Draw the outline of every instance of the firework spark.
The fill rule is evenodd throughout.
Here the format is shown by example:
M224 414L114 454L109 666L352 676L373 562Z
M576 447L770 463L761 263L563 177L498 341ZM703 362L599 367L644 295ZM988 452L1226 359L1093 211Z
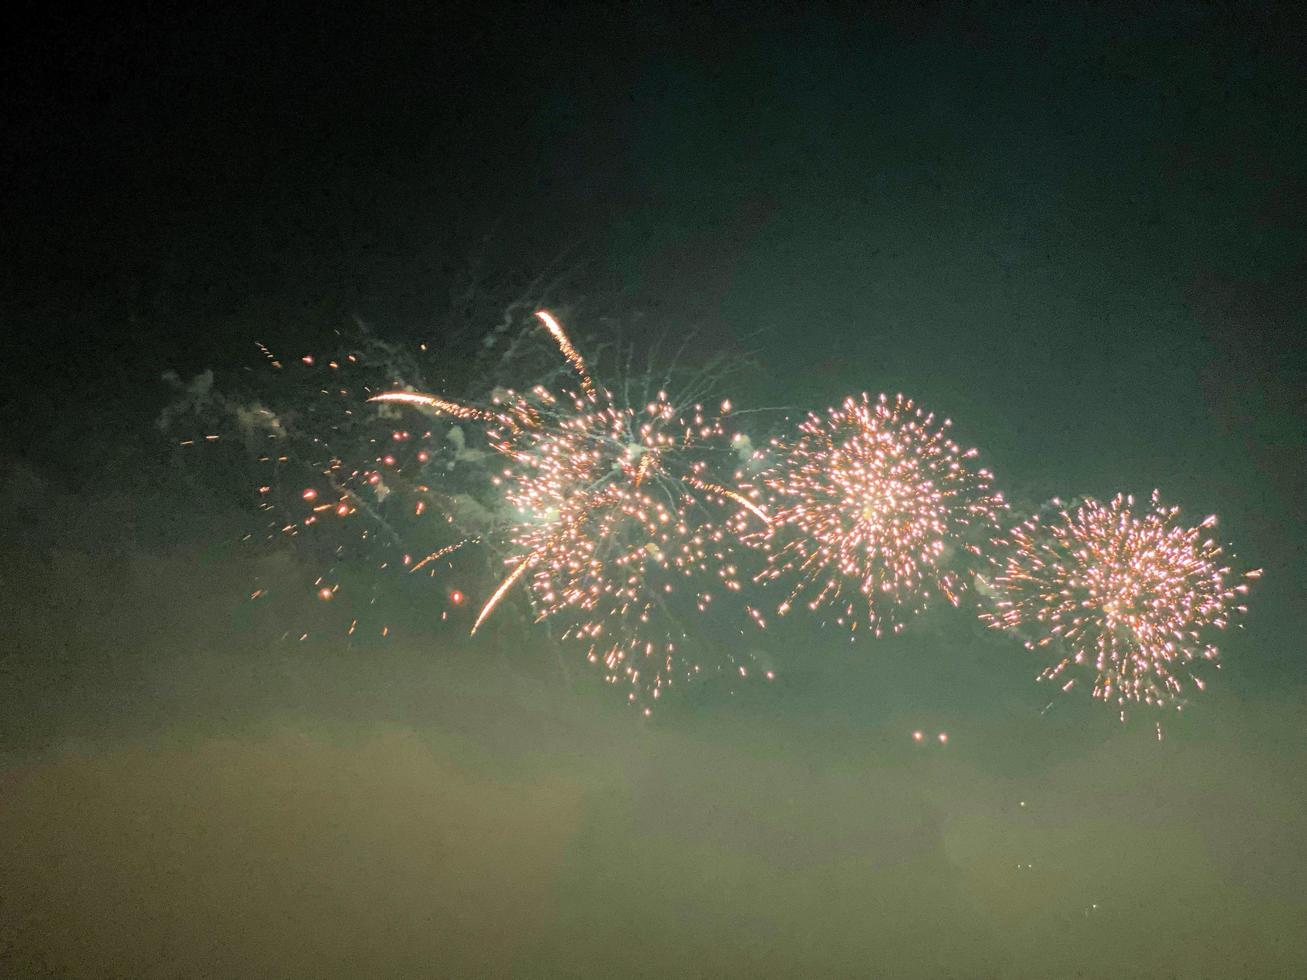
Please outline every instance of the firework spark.
M767 527L772 527L772 520L765 510L740 492L714 484L705 482L691 476L685 480L689 485L708 493L714 494L734 502L757 517Z
M766 553L767 565L755 580L787 583L790 593L777 609L784 615L800 597L812 611L830 607L837 623L855 633L863 622L876 636L903 628L905 618L923 609L936 592L955 604L965 580L958 570L958 552L976 554L980 550L970 539L976 532L993 528L1004 503L1001 494L990 491L990 472L972 467L976 450L963 451L947 437L950 420L940 422L905 397L871 399L865 394L828 410L825 416L809 414L794 440L772 440L773 456L779 461L762 474L774 530L756 538Z
M406 391L392 391L376 395L368 399L371 402L404 404L429 409L434 412L467 421L479 421L512 426L514 422L507 416L431 395Z
M431 553L416 563L409 569L410 573L415 573L437 560L455 552L463 547L476 541L475 537L470 537L441 548Z
M527 555L520 559L516 567L501 583L482 608L471 628L470 635L475 635L478 630L501 600L512 588L517 581L535 562L537 556Z
M555 341L564 357L578 374L583 392L590 401L598 400L594 384L586 368L583 358L573 345L570 339L556 319L548 311L540 310L534 314L541 321Z
M1083 677L1092 679L1092 696L1124 706L1130 703L1165 705L1181 703L1186 677L1200 691L1205 684L1194 668L1219 657L1211 634L1226 627L1234 614L1246 611L1241 599L1261 570L1245 573L1231 585L1231 567L1222 564L1222 550L1207 534L1217 520L1212 516L1192 528L1177 523L1178 507L1164 507L1155 491L1149 507L1138 514L1132 497L1119 495L1106 505L1088 499L1073 510L1063 509L1047 524L1034 517L1013 530L996 562L993 579L994 609L981 617L994 628L1018 632L1030 650L1051 652L1056 660L1039 675L1069 690Z

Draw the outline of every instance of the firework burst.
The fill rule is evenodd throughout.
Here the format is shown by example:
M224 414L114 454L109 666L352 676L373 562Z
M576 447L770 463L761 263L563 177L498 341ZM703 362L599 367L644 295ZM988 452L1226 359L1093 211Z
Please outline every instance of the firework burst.
M875 635L899 630L937 594L956 604L964 583L961 556L980 553L972 539L993 528L1004 503L1001 495L990 490L990 473L973 467L976 449L964 451L946 435L952 422L939 420L903 396L871 400L866 393L820 415L810 413L793 440L773 440L772 455L778 461L761 475L774 528L769 533L751 536L766 552L766 566L755 580L782 583L790 592L777 611L783 613L802 600L812 612L829 609L837 623L855 633L863 624Z
M984 469L949 437L950 425L903 397L851 397L756 452L731 403L708 397L722 378L725 362L706 358L695 372L632 373L630 352L612 391L602 383L613 349L588 361L553 315L541 310L503 356L475 355L460 370L457 352L422 358L371 338L326 356L279 357L261 345L273 385L236 401L213 389L212 374L173 383L178 399L159 420L168 430L188 429L180 445L213 461L232 460L242 495L256 479L262 537L308 556L316 573L305 595L329 636L338 624L353 641L423 628L433 613L430 575L446 584L438 618L479 633L525 596L531 617L574 645L645 708L671 685L693 677L747 675L754 667L746 646L708 642L711 610L746 612L760 628L766 625L750 585L779 588L772 608L782 615L798 605L857 634L896 632L938 596L956 605L973 582L984 599L983 620L1049 657L1041 677L1067 689L1084 680L1096 698L1117 703L1179 704L1187 685L1204 686L1195 669L1218 658L1212 636L1238 614L1255 571L1235 578L1206 532L1215 519L1187 528L1154 497L1148 509L1123 496L1032 518L1004 536L997 529L1006 504ZM523 391L497 387L484 398L447 397L422 382L422 361L438 364L443 391L487 391L486 380L524 371L543 382ZM560 358L539 373L529 336L549 337Z
M1218 660L1212 633L1226 628L1234 614L1247 611L1241 600L1259 569L1233 579L1230 566L1223 564L1222 549L1207 535L1217 520L1212 516L1192 528L1177 522L1178 507L1164 507L1155 491L1149 507L1136 511L1133 497L1119 495L1106 505L1090 499L1044 523L1037 516L1017 527L1000 548L991 585L995 607L981 617L994 628L1018 632L1030 650L1052 653L1054 660L1039 676L1069 690L1082 679L1090 680L1093 697L1125 706L1129 704L1179 705L1187 678L1198 691L1205 686L1195 667Z
M737 456L726 425L729 403L713 414L699 401L681 408L662 390L637 407L624 404L592 380L589 369L556 319L542 311L536 314L579 379L579 389L500 390L485 408L401 390L374 396L373 401L405 404L452 417L484 422L490 446L507 464L491 478L514 516L506 535L510 570L482 607L473 627L475 633L519 582L526 583L537 621L557 622L565 639L581 641L590 661L602 664L611 683L629 683L632 701L645 692L656 699L668 685L701 672L697 658L684 654L689 619L706 611L720 594L740 592L741 575L735 552L743 523L767 527L768 515L746 488L735 488Z

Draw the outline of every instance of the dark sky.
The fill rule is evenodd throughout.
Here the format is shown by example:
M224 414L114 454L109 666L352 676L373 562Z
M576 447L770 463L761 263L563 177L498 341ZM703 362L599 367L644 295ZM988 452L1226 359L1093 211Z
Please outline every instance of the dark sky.
M214 555L228 529L217 503L186 495L153 421L169 397L161 373L236 372L253 360L253 340L309 349L359 316L396 340L441 336L459 278L475 263L492 292L561 265L577 268L560 299L579 304L599 292L671 333L694 326L710 345L758 352L748 398L818 408L855 391L903 391L951 418L1018 502L1158 489L1195 517L1215 512L1242 565L1265 567L1245 628L1227 643L1223 708L1172 763L1199 780L1197 754L1230 743L1214 763L1227 804L1263 792L1265 852L1200 858L1230 826L1187 825L1171 853L1194 894L1218 894L1246 857L1248 898L1235 913L1251 974L1304 966L1301 940L1270 953L1257 919L1303 926L1303 906L1277 897L1307 864L1290 832L1307 694L1307 504L1307 76L1300 55L1307 24L1299 4L906 4L868 14L855 4L759 11L751 5L483 5L473 14L394 2L351 9L22 11L6 30L0 158L0 456L8 474L10 587L32 578L11 602L13 633L29 649L48 627L64 638L60 670L14 688L34 698L5 729L6 740L58 742L142 713L134 698L160 698L152 733L205 700L174 689L183 668L139 668L163 647L198 648L182 616L141 632L142 596L168 576L151 564ZM872 844L837 821L851 848L920 851L927 882L935 860L974 870L977 853L1003 849L987 779L1047 778L1070 827L1081 793L1102 801L1120 747L1125 784L1144 794L1157 760L1118 734L1008 721L964 706L969 680L937 694L937 661L912 680L902 650L877 667L850 660L788 703L755 705L737 722L699 719L655 746L625 728L608 754L577 764L594 731L624 721L585 715L509 776L485 776L460 738L484 740L499 765L530 737L458 720L447 757L423 761L405 736L339 735L265 749L295 761L321 799L351 799L333 764L371 768L396 753L418 781L464 772L467 811L443 815L452 835L515 802L554 828L524 894L511 860L441 872L480 880L467 902L522 921L545 972L566 970L549 930L577 939L610 892L589 889L562 926L528 909L617 861L624 832L647 847L635 866L657 896L690 891L695 847L752 885L699 901L732 937L760 928L778 975L816 963L854 974L863 952L821 956L794 936L839 943L797 910L754 913L752 905L856 888L841 845L802 847L756 813L780 781L829 804L870 809L880 827ZM840 782L859 765L839 733L880 731L864 701L905 719L918 693L989 733L1051 744L967 757L925 789L892 753L874 757L896 792L935 807L917 824L866 787ZM1041 952L1017 923L1030 909L983 875L958 892L908 891L911 912L938 907L956 947L939 961L966 975L1033 975L1087 962ZM206 762L166 760L135 743L112 750L102 772L158 767L186 794L189 765L249 766L228 807L245 814L282 775L253 749L218 742L195 749ZM392 690L378 680L356 718L335 694L283 678L259 703L284 723L282 696L349 724L428 722L382 707ZM709 739L739 778L725 815L683 819L710 791L667 760L696 752ZM168 594L203 623L224 623L221 598L242 592L240 569L217 569ZM630 923L588 949L582 972L605 973L619 948L642 949L667 969L686 968ZM720 970L759 968L712 945L714 930L651 900L638 914L722 956ZM1112 802L1064 841L1045 827L1041 854L1149 819ZM104 953L63 968L134 970L92 911L66 912ZM94 774L60 767L34 778L33 800L97 794ZM144 643L125 676L96 644L96 608L109 609L105 643ZM48 707L102 682L130 692L64 717ZM796 739L762 763L768 710L782 712ZM315 971L312 958L287 963L246 950L223 967ZM1060 738L1087 764L1092 790L1050 764ZM400 878L407 825L370 841ZM649 798L681 820L672 842L638 816ZM15 866L36 906L69 884ZM1003 906L968 956L971 901ZM600 857L567 858L568 834L597 825ZM36 958L46 933L32 925L0 954ZM1082 853L1052 888L1064 898L1095 864ZM1144 878L1156 824L1122 856ZM787 795L787 819L819 836L821 820ZM111 551L114 569L148 563L130 586L102 578ZM1180 780L1164 794L1170 806L1192 807L1195 783ZM620 772L634 758L657 775L636 787ZM190 922L160 939L198 953ZM120 807L150 808L148 786L133 783ZM450 970L490 969L465 945ZM488 840L517 838L516 816L494 825ZM343 895L367 876L357 868L331 880ZM767 871L761 855L779 849L793 865ZM962 805L943 788L955 780L973 794ZM91 579L95 600L60 591ZM311 827L305 834L329 853L331 834ZM15 657L7 677L32 669L31 657ZM819 918L843 921L827 894ZM276 834L252 846L282 855ZM898 678L899 694L863 693ZM722 844L733 819L745 843ZM371 791L404 795L401 778ZM1163 947L1177 924L1157 918ZM921 643L957 640L944 626ZM606 877L614 902L632 898ZM319 854L284 859L311 868Z

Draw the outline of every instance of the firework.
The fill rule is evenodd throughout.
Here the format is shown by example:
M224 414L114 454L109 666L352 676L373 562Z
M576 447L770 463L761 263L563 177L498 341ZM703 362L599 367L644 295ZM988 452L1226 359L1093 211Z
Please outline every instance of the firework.
M781 583L790 590L777 609L783 615L799 600L814 612L828 608L837 623L855 633L863 623L875 635L902 629L907 618L923 609L937 593L955 604L965 583L961 557L980 552L974 539L993 527L1004 504L1002 496L990 490L990 472L973 467L976 450L963 451L947 436L950 420L939 421L902 395L872 400L864 393L821 415L809 414L794 440L772 440L772 456L778 461L761 475L774 528L753 538L766 554L766 566L755 581Z
M973 581L987 603L981 618L1050 657L1040 677L1067 689L1084 680L1097 698L1118 703L1179 704L1187 684L1202 689L1198 668L1217 659L1213 636L1239 612L1253 572L1235 578L1206 532L1215 519L1187 528L1156 500L1138 511L1128 496L1030 519L1005 536L996 529L1006 505L986 471L948 436L951 426L902 396L850 397L757 453L729 401L706 403L722 364L708 360L691 377L627 372L610 391L554 316L542 310L533 316L562 358L540 383L523 391L499 387L480 399L424 393L420 366L397 348L377 343L327 356L281 357L260 346L277 386L237 401L214 391L210 374L174 384L179 396L160 424L193 427L181 446L212 446L213 459L238 446L254 461L266 539L290 542L318 567L309 594L324 620L348 624L348 637L385 637L431 613L429 575L448 579L440 615L478 634L525 598L532 618L580 649L635 701L659 698L669 685L703 675L747 675L732 649L704 642L706 614L720 606L740 606L764 629L763 611L743 599L751 584L782 589L773 606L782 616L798 605L857 634L895 632L938 597L955 604ZM507 356L473 366L445 389L473 391L518 363ZM441 355L438 368L457 378L452 358Z
M991 588L995 605L981 617L994 628L1015 631L1031 650L1052 654L1053 661L1039 676L1069 690L1083 678L1091 680L1093 697L1125 706L1130 703L1165 705L1181 703L1187 678L1198 691L1205 685L1194 669L1219 657L1212 635L1228 626L1233 615L1247 611L1241 600L1259 569L1235 578L1222 558L1222 549L1208 536L1216 517L1189 528L1176 521L1179 507L1164 507L1155 491L1149 506L1137 512L1133 497L1119 495L1106 505L1091 499L1059 512L1049 523L1033 517L1011 533L996 559Z
M483 605L471 630L476 633L519 582L525 583L537 620L558 624L564 639L582 642L589 660L602 664L610 681L629 683L631 700L646 692L656 699L674 680L701 672L702 664L684 652L689 620L707 610L717 595L741 590L740 566L734 558L743 521L765 528L768 516L746 487L735 489L737 454L725 421L729 403L716 415L697 402L680 407L662 390L637 407L625 404L595 384L585 363L555 318L542 310L537 315L579 380L579 391L536 386L526 392L499 390L487 408L407 391L378 394L371 401L406 404L459 419L484 421L489 445L507 464L492 477L513 517L505 536L511 569Z

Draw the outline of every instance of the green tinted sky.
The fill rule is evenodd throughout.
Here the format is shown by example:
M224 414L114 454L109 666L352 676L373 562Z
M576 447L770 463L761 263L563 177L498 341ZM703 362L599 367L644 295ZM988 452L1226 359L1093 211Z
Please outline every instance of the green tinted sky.
M1292 975L1304 962L1303 760L1307 269L1307 98L1297 5L917 5L873 16L837 4L785 15L722 3L671 16L655 8L491 6L468 18L400 4L340 17L313 11L56 18L9 36L1 302L5 564L2 836L23 842L0 862L1 964L33 972L419 973L435 961L464 972L941 975ZM453 278L483 252L492 277L533 276L567 246L583 267L575 291L618 289L622 312L671 334L694 325L707 347L758 352L738 400L819 407L856 391L901 390L951 418L1017 502L1157 488L1196 519L1215 511L1240 563L1267 569L1208 695L1157 743L1148 724L1120 727L1106 709L1069 700L1048 714L1024 651L941 609L876 648L780 629L753 652L788 667L776 686L688 695L647 729L584 686L567 695L531 646L303 652L267 643L292 621L239 603L255 574L295 590L294 572L233 558L230 503L176 470L152 423L167 398L161 371L240 373L258 340L311 349L357 313L396 339L440 334ZM917 752L909 731L951 732L949 748Z

